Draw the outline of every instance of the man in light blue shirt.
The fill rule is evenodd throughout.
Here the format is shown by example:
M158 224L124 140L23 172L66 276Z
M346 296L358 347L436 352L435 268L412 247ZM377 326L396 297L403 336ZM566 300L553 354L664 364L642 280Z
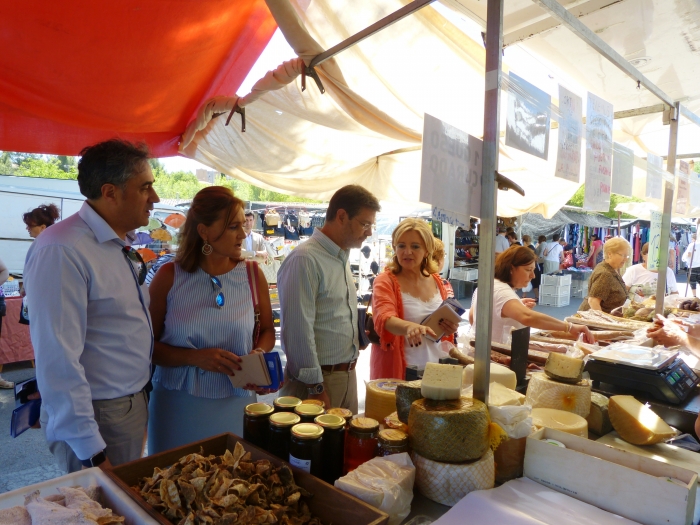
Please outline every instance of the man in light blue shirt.
M281 394L323 400L326 408L335 407L347 408L357 413L358 405L355 366L359 353L357 310L357 293L348 261L350 248L360 248L365 239L372 234L376 213L381 209L378 200L368 191L360 186L350 185L339 189L330 200L324 227L315 230L311 238L293 250L283 263L278 274L278 286L281 315L281 343L287 357L286 382Z
M54 225L34 241L27 256L24 276L31 322L30 328L36 359L36 375L42 399L41 423L51 450L62 469L69 472L100 464L107 467L136 459L141 456L148 413L145 387L149 380L153 338L148 307L149 299L147 286L143 284L146 269L129 245L135 228L147 225L153 204L160 200L153 188L154 179L148 161L147 147L114 139L83 149L78 166L78 180L81 192L87 199L79 212Z

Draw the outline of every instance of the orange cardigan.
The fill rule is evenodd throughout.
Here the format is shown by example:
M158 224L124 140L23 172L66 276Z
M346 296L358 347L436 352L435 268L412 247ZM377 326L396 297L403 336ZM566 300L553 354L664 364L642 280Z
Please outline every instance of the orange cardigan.
M406 362L404 349L405 345L405 337L392 334L385 329L386 321L392 317L403 319L404 312L400 286L396 276L390 271L386 271L376 277L373 286L372 307L374 326L375 330L380 337L380 345L372 344L370 363L370 379L391 378L404 380L405 376ZM448 296L441 278L438 274L432 274L443 300ZM449 335L442 339L449 340Z

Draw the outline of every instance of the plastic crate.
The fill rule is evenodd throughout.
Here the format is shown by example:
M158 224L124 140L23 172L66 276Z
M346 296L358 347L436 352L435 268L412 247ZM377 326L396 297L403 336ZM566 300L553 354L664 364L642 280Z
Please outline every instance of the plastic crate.
M564 295L570 295L571 291L571 285L564 285L560 286L556 285L547 284L540 286L540 293L547 295L555 295L559 296Z
M570 296L568 295L563 296L549 295L540 295L539 304L541 306L550 306L559 307L568 306L570 303Z
M1 285L5 296L9 296L19 294L19 285L20 281L15 279L7 281Z
M541 285L547 285L562 286L571 285L572 279L570 274L565 275L542 275Z
M470 270L466 270L466 279L464 280L470 281L474 281L478 279L478 269L468 269Z
M574 297L585 298L588 294L588 281L573 281L571 289L571 296Z

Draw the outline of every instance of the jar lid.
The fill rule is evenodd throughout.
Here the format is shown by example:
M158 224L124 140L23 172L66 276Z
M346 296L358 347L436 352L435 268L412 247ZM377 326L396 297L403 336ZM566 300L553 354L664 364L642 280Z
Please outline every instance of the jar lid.
M301 416L311 416L315 417L321 415L325 413L323 407L317 405L311 404L301 404L294 409L295 413Z
M302 439L316 439L320 438L323 434L324 430L321 426L313 423L301 423L293 426L291 430L293 436Z
M332 408L328 410L327 409L327 414L330 414L337 415L344 418L348 420L352 419L353 414L351 410L344 408Z
M325 408L325 404L322 400L316 399L307 399L302 401L302 405L306 405L307 404L312 405L316 405Z
M407 434L402 431L394 429L384 429L379 432L378 436L381 441L387 444L394 446L403 445L408 442L408 438Z
M301 399L291 396L284 396L278 398L274 400L274 405L278 407L289 408L294 408L302 403Z
M269 420L271 425L279 427L285 427L294 425L299 424L301 420L300 416L294 413L290 412L278 412L271 415Z
M351 428L360 432L374 432L379 428L379 424L377 420L370 418L362 417L351 420L350 425Z
M318 416L314 419L315 423L325 428L334 429L338 429L344 427L346 423L345 418L337 415L331 414L326 414Z
M266 403L259 402L250 404L245 407L245 414L253 416L263 416L268 415L274 412L274 408L270 405Z

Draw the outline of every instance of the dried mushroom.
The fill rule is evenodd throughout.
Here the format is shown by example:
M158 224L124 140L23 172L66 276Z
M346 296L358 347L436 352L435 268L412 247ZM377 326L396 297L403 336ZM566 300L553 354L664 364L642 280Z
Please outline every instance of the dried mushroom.
M292 472L288 466L277 467L267 460L252 461L250 453L246 452L241 444L237 443L232 454L228 449L222 456L203 456L203 450L198 454L189 454L167 469L155 468L152 477L142 479L138 487L132 487L151 505L176 525L262 525L266 524L295 525L322 525L320 519L312 516L307 503L301 498L312 496L309 492L295 484Z

